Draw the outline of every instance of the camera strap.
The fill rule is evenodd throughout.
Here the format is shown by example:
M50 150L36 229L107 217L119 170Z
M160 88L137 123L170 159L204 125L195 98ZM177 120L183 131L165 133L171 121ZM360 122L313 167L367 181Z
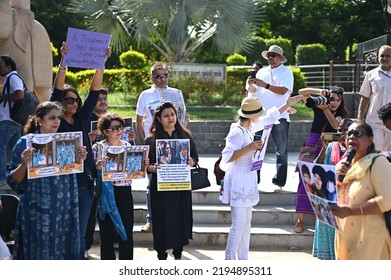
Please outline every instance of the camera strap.
M380 70L380 72L386 76L387 77L391 79L391 76Z

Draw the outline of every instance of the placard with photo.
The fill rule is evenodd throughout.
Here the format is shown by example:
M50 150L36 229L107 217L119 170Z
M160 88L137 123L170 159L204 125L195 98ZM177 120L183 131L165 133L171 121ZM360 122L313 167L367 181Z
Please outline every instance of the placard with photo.
M105 181L129 180L138 179L142 179L146 177L146 172L144 163L146 158L148 158L149 149L149 145L135 145L133 146L105 146L102 152L102 156L105 160L104 166L102 170L102 180Z
M340 231L341 230L338 218L332 214L330 206L337 203L337 196L336 171L334 165L329 165L305 162L303 161L298 161L299 172L307 194L314 212L319 221L327 224Z
M82 173L84 170L84 162L77 159L77 149L81 146L83 146L82 139L82 131L76 132L57 133L39 134L30 134L26 136L27 149L33 147L32 161L29 163L27 173L29 179L77 173Z
M187 163L190 156L190 139L166 139L162 140L156 139L156 159L160 167L157 171L157 175L158 191L168 191L191 190L191 180L190 167Z

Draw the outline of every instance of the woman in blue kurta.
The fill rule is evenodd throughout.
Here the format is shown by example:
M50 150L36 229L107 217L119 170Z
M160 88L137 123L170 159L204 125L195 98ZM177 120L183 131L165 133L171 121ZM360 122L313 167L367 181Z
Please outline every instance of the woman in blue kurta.
M32 161L34 148L26 148L26 136L22 136L12 151L11 167L6 175L7 183L20 195L20 204L17 215L14 251L13 255L15 259L36 260L48 260L81 259L78 204L78 192L76 174L55 176L32 179L27 179L27 166ZM37 134L56 133L61 121L62 108L59 104L52 102L43 102L37 107L35 116L31 117L24 129L24 134L33 133ZM78 162L83 161L86 157L86 147L78 147Z

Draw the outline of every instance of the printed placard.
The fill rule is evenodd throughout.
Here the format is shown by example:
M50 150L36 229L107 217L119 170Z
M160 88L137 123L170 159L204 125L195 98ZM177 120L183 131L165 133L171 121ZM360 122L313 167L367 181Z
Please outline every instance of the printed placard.
M146 177L146 172L144 163L146 158L148 157L149 147L148 145L136 145L134 146L105 146L102 152L105 163L102 170L102 180L105 181L131 180L136 179L142 179Z
M261 134L260 138L263 142L263 145L261 149L256 151L255 152L253 158L253 164L251 168L251 171L258 170L260 170L262 167L263 162L270 133L273 127L273 124L269 124L271 125L266 125L262 131L262 136ZM254 138L254 140L257 135L255 135Z
M79 161L77 154L77 149L83 145L82 140L82 131L76 132L57 133L41 134L30 134L26 136L27 148L33 148L32 161L29 163L27 173L29 179L77 173L82 173L84 170L84 164L83 160Z
M318 220L334 228L339 231L341 231L341 229L338 218L332 214L330 206L337 203L337 198L336 171L334 165L328 165L298 161L299 170L302 181L314 212Z
M169 101L173 103L176 108L178 115L178 119L180 123L184 125L186 124L185 113L185 104L182 92L180 90L176 89L166 89L159 91L160 94L160 98L161 102Z
M157 171L157 175L158 191L166 191L191 190L191 178L190 167L187 163L190 156L190 139L166 139L164 140L156 140L156 157L159 168Z

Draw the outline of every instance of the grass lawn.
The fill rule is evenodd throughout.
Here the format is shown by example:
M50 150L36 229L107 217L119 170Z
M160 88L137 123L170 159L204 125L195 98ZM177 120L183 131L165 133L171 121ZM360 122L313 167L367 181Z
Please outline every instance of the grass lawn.
M233 120L237 114L238 107L219 107L196 106L188 107L187 110L191 120ZM298 111L294 114L290 115L291 120L312 120L313 116L313 111L305 106L304 102L300 102L292 106ZM117 114L123 117L132 117L135 119L136 115L134 106L130 107L122 107L113 105L109 111ZM109 102L111 104L110 99Z

